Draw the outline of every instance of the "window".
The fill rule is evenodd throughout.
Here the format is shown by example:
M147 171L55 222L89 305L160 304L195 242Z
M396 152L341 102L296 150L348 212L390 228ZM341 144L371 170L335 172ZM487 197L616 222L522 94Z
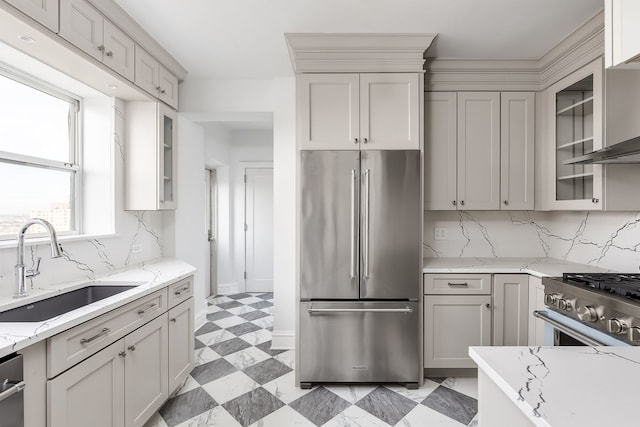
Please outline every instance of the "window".
M39 217L51 222L59 234L79 234L79 196L80 176L78 132L80 101L65 93L44 83L17 73L7 68L0 67L0 183L0 239L15 239L20 226L30 217ZM44 230L33 227L28 231L35 235Z

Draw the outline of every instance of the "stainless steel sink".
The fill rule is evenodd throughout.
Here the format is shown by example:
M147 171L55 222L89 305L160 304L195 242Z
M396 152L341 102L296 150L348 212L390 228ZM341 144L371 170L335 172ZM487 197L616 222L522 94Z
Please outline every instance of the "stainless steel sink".
M92 285L86 287L28 304L0 313L0 322L36 322L50 319L73 310L104 299L117 294L136 287L138 285Z

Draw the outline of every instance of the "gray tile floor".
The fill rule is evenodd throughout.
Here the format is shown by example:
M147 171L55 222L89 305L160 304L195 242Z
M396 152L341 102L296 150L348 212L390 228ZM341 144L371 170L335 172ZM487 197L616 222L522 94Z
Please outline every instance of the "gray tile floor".
M294 387L294 351L271 351L273 294L242 294L214 297L209 300L207 323L196 331L195 367L182 388L150 420L144 427L249 426L264 427L309 426L343 427L354 426L457 426L477 424L477 380L473 378L426 379L423 387L417 390L408 390L401 386L387 385L337 386L318 386L309 391Z

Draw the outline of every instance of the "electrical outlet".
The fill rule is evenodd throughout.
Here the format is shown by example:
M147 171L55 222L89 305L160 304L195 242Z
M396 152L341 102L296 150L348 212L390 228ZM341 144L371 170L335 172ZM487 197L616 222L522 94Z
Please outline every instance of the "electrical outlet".
M434 239L437 240L447 240L448 236L448 229L445 227L434 227Z
M142 250L142 248L140 244L135 244L133 245L132 246L132 252L133 254L137 254L141 252Z

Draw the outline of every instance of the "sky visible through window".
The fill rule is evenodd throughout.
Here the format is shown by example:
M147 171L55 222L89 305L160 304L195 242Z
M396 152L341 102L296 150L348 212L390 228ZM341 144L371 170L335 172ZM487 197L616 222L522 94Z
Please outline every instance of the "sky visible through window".
M0 145L0 151L51 160L63 163L71 163L70 155L69 112L74 104L0 75ZM73 226L71 222L71 205L73 190L73 172L0 162L0 235L13 234L24 220L34 216L39 216L51 221L58 231L69 231Z

